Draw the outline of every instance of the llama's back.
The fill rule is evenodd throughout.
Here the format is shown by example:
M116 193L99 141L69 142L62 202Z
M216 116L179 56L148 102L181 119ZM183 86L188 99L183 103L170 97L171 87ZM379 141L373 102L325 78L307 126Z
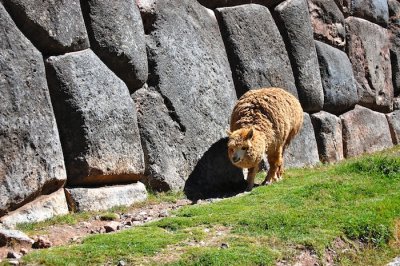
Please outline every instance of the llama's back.
M258 130L264 132L268 135L273 135L277 138L282 140L291 139L299 130L303 122L303 111L299 102L293 95L279 88L263 88L265 89L252 90L247 92L239 99L233 110L231 118L231 131L246 127L253 126Z

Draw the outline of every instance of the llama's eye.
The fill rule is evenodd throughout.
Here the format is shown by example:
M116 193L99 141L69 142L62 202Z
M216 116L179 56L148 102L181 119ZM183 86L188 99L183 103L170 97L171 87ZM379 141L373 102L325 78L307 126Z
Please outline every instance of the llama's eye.
M242 147L241 150L243 151L247 151L248 149L248 147Z

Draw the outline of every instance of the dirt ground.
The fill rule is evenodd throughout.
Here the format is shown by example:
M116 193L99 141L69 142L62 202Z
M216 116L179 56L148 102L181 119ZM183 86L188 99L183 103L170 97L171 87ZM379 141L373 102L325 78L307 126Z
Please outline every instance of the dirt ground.
M52 225L40 230L41 233L37 235L29 235L35 241L34 245L38 248L44 248L64 245L74 243L78 243L85 237L92 234L99 234L122 230L126 229L159 219L170 216L172 210L175 210L186 205L192 204L191 200L181 199L173 203L165 202L132 208L124 213L115 213L115 218L110 221L99 215L93 216L89 220L78 223L74 225L63 224L59 225ZM16 265L17 261L13 263L13 259L17 260L23 255L29 252L33 249L31 245L23 245L15 244L11 247L0 247L0 262L10 258L12 263Z

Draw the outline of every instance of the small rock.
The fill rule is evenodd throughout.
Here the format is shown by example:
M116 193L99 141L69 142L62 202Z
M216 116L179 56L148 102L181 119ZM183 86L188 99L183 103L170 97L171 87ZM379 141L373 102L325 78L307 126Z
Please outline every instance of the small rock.
M138 226L142 224L142 222L138 221L133 221L132 224L132 226Z
M90 234L95 234L99 233L98 230L91 229L90 232Z
M24 248L22 248L21 247L20 252L22 255L26 255L28 253L28 249Z
M210 229L208 228L206 228L203 230L205 233L209 233L210 231Z
M225 249L229 248L229 244L227 243L222 243L220 247L222 248L220 249Z
M16 243L22 246L22 245L26 245L31 246L34 241L25 234L23 232L16 230L12 230L2 229L4 230L0 230L0 246L5 246L11 243Z
M169 214L168 210L161 210L159 214L159 217L168 217L169 215Z
M104 228L106 232L107 233L116 231L120 229L121 224L118 222L115 221L111 222L105 225Z
M123 219L128 219L132 218L132 214L128 214L130 213L126 214L122 214L121 217Z
M12 265L15 266L20 265L19 261L15 259L12 259L8 260L8 265Z
M124 225L129 227L133 225L133 222L131 221L126 221L124 224Z
M144 211L143 211L138 214L143 217L144 217L148 215L148 213Z
M23 256L22 255L14 251L8 251L7 256L7 258L12 259L19 259Z
M73 236L70 240L70 242L79 242L80 241L80 237L78 236Z
M36 240L32 245L32 248L37 249L41 249L50 248L52 246L52 242L51 242L43 236L39 236Z
M80 226L86 228L88 228L92 225L88 222L82 222L81 221Z
M121 260L120 260L117 265L120 266L126 266L127 265L125 261Z
M141 221L144 219L143 217L139 216L134 216L136 217L132 217L131 220L132 222Z
M397 257L392 261L388 264L385 266L399 266L400 264L400 256L398 257Z

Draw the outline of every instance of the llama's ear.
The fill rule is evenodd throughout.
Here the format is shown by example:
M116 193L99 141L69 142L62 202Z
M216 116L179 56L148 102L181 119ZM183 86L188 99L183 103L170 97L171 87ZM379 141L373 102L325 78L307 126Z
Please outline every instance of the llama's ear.
M231 136L232 132L231 131L227 129L226 132L229 138Z
M247 134L246 136L246 140L251 140L253 137L253 132L254 134L253 129L252 127Z

